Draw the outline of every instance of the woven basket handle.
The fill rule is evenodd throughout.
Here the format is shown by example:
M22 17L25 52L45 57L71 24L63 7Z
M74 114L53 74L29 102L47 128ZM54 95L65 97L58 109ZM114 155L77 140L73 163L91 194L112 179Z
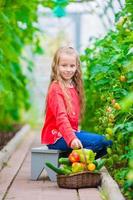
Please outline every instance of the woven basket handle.
M85 152L83 146L81 149L84 157L85 163L85 170L87 170L87 160Z

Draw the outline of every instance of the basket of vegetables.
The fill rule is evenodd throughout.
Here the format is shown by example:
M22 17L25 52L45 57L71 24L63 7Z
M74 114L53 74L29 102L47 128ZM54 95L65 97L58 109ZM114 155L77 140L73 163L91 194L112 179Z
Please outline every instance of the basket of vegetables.
M105 159L99 160L95 160L96 153L89 149L78 149L72 151L67 158L62 157L60 158L59 159L59 168L55 167L52 163L46 162L46 164L50 169L54 170L57 174L57 183L59 187L64 188L76 189L80 188L93 187L97 187L100 185L101 181L101 175L99 171L104 164L105 163Z

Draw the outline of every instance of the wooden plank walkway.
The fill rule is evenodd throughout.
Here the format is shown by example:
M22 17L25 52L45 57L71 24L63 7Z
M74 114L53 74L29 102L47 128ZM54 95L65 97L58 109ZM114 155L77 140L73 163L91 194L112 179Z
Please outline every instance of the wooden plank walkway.
M14 153L10 159L7 165L0 173L0 200L51 200L55 199L62 200L101 200L100 194L97 188L89 188L76 190L74 189L63 189L58 187L56 182L51 182L46 176L46 172L43 173L38 181L31 181L30 178L30 168L31 156L30 151L31 147L40 145L39 138L40 137L39 132L36 134L31 133L21 144L17 150Z

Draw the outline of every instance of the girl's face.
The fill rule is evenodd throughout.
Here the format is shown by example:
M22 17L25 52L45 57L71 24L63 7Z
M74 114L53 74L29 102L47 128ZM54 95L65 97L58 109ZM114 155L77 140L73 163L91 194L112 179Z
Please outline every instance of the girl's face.
M74 55L65 54L67 53L63 53L60 55L59 64L59 68L58 66L59 71L59 75L60 75L63 80L64 78L64 81L70 81L73 77L77 69L76 60L76 55L72 54Z

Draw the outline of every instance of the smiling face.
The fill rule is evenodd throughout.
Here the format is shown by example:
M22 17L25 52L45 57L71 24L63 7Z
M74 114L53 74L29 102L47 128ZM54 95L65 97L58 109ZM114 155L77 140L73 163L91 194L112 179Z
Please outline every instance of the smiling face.
M70 54L63 53L60 55L59 64L59 68L58 66L59 74L63 80L67 82L71 81L77 69L76 59L76 55L74 54L68 55Z

